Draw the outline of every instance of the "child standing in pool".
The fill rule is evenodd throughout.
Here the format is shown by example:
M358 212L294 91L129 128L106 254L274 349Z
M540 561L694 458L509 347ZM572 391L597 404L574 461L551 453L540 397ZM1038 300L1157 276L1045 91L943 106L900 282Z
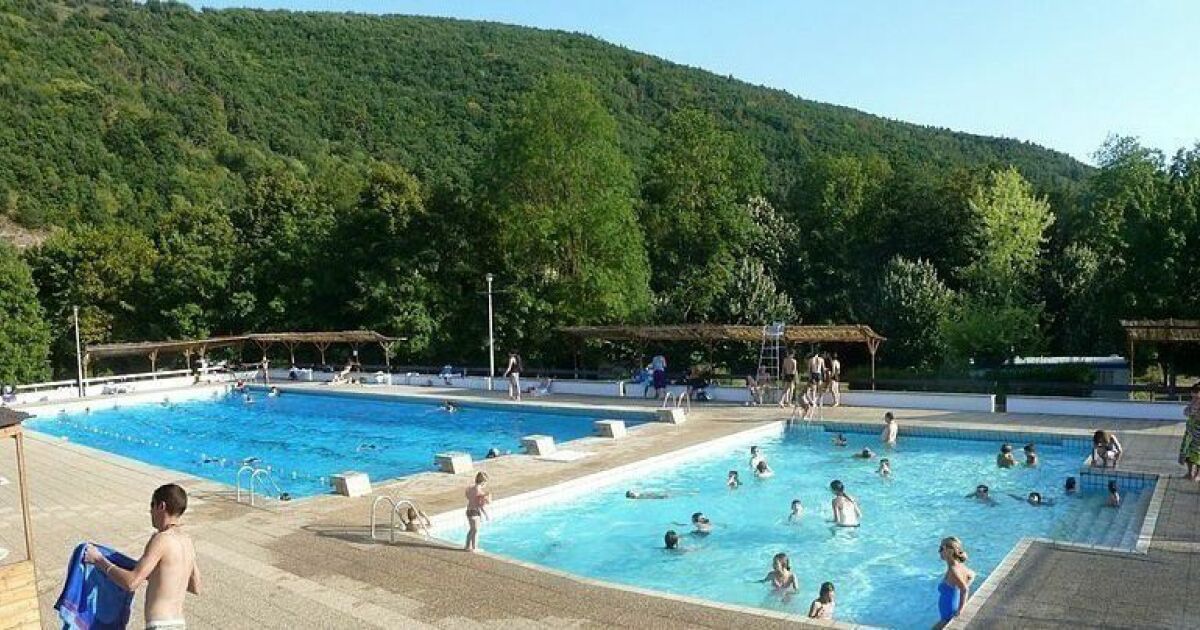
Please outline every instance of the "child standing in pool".
M887 447L895 447L898 436L898 425L891 411L885 413L884 418L884 427L881 433L881 440Z
M803 514L803 507L800 499L794 499L791 503L791 511L788 518L788 523L793 523L799 521Z
M821 585L819 597L812 602L808 614L808 618L833 620L834 617L835 605L835 592L834 585L830 582L826 582Z
M1000 451L997 455L996 461L999 468L1011 468L1015 466L1016 462L1012 452L1013 450L1010 444L1005 443L1001 447Z
M938 584L938 603L940 623L937 627L942 627L960 615L969 597L970 586L975 576L974 572L966 566L967 555L960 540L955 537L947 537L940 542L939 555L946 564L947 568L942 580Z
M859 527L861 517L861 510L855 500L845 492L843 483L839 480L833 480L830 485L830 489L835 495L832 501L832 507L835 524L840 527Z
M777 592L794 592L798 590L797 580L790 567L790 561L785 553L778 553L773 558L772 569L760 582L770 582Z
M739 487L741 483L738 473L736 470L729 471L726 484L729 489L735 489Z
M465 495L468 503L466 513L469 523L469 528L464 549L472 552L477 549L477 541L480 522L483 517L487 516L486 507L492 497L485 487L488 481L488 475L481 471L476 475L474 485L467 488Z

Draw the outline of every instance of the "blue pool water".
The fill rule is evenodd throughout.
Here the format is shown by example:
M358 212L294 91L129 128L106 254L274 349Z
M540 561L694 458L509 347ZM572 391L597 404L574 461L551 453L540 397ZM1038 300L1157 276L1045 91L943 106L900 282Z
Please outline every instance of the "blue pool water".
M1122 509L1103 508L1105 494L1093 491L1066 498L1061 489L1067 475L1077 475L1085 447L1038 444L1043 464L1038 468L999 469L994 465L999 442L903 437L897 449L881 449L875 434L848 434L849 447L835 447L825 431L808 427L758 441L776 475L759 481L749 472L748 442L669 469L650 471L634 480L591 490L584 496L506 516L484 525L480 540L482 549L584 576L717 601L804 615L824 580L836 584L838 620L897 628L928 628L937 620L936 585L946 569L937 554L941 537L954 535L963 540L979 585L1023 536L1047 537L1099 544L1132 546L1150 491L1125 491ZM864 510L860 529L832 528L829 483L837 477ZM769 571L773 554L787 552L800 582L800 592L789 599L772 593L767 585L754 583ZM877 462L852 459L851 454L867 444L891 460L894 477L889 482L876 475ZM690 514L702 510L716 526L707 537L691 536ZM999 505L993 508L965 498L979 482L988 484ZM1008 495L1036 491L1056 501L1056 506L1035 508ZM631 500L623 497L628 488L670 492L666 500ZM666 552L661 541L669 528L681 533L686 552ZM787 522L791 499L801 498L806 512L797 524ZM737 469L746 485L736 490L725 488L726 471ZM461 526L439 531L438 536L461 543Z
M93 412L34 418L26 424L31 429L149 463L232 485L243 460L256 456L258 466L269 467L281 490L297 497L328 492L328 475L348 470L363 471L377 481L433 469L434 454L451 450L467 452L481 460L490 448L516 452L522 435L550 434L558 443L592 434L594 417L506 411L468 406L449 414L433 404L417 404L357 397L287 393L275 399L256 391L253 404L246 404L237 396L172 404L143 404ZM638 418L625 418L627 425L639 424Z

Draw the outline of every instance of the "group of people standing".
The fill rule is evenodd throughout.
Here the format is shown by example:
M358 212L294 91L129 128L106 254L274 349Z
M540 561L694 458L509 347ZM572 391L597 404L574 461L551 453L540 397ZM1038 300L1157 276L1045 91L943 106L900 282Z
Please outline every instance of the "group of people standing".
M795 397L803 388L803 393L798 401L800 405L808 409L821 405L826 394L831 394L834 408L840 405L840 390L839 385L842 370L840 362L836 353L818 353L815 349L805 363L807 368L807 379L802 382L795 351L789 351L781 363L780 378L784 388L778 402L780 407L796 404Z

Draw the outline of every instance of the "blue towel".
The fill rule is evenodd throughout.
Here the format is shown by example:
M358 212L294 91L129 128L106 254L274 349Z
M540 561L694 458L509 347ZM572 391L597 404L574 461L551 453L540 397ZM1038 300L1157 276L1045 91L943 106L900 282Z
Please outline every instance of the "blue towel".
M129 620L134 593L125 590L105 576L104 572L93 565L84 563L83 558L84 543L75 548L69 563L63 590L54 607L58 611L64 630L97 630L124 629ZM98 550L111 562L118 567L129 570L136 566L136 561L107 547L95 545Z

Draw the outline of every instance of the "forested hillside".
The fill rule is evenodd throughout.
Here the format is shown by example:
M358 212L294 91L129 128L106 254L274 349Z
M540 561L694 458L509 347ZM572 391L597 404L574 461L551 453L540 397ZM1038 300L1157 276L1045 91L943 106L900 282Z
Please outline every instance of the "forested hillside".
M33 284L43 309L22 315L33 332L49 327L55 367L67 364L69 305L82 306L86 341L179 337L251 330L368 328L413 339L401 359L446 361L479 356L485 333L480 295L483 273L496 273L502 293L496 322L504 345L521 345L533 361L550 363L570 357L553 328L565 324L628 321L868 321L896 340L885 362L935 367L1045 348L1095 352L1116 348L1115 317L1194 314L1194 293L1175 290L1196 255L1197 155L1181 153L1172 163L1126 139L1111 140L1098 173L1062 154L1025 143L917 126L810 101L673 64L580 35L443 19L249 11L195 11L183 5L0 0L0 212L5 220L51 235L7 265L13 286ZM48 363L24 355L15 368L0 358L0 381L44 376Z

